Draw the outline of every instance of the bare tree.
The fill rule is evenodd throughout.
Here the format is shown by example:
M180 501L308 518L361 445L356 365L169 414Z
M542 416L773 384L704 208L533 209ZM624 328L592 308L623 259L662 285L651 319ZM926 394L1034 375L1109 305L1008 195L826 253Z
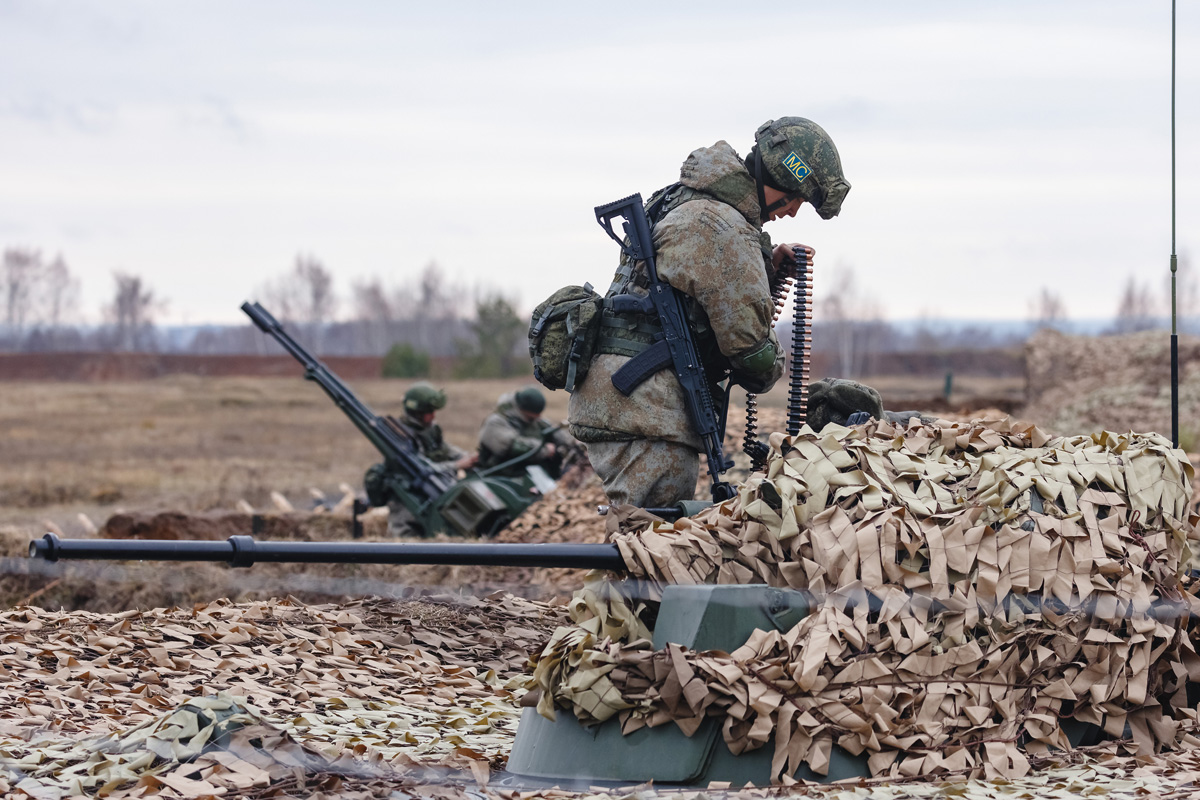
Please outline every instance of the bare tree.
M15 347L24 337L26 326L32 315L37 282L42 269L42 259L40 251L22 248L9 248L4 251L1 277L3 282L5 314L5 323L7 336Z
M318 259L308 255L297 255L292 270L260 287L259 292L265 299L270 311L281 320L295 322L308 328L312 349L320 353L325 324L333 319L337 302L332 286L332 274Z
M144 284L141 277L114 271L115 289L113 301L104 311L110 327L107 343L110 349L118 351L138 351L154 349L155 343L154 314L163 307L163 301L156 299L152 290Z
M332 287L332 274L322 263L312 256L299 255L296 259L293 274L297 283L300 305L299 309L302 321L319 328L323 324L332 320L336 309L336 300Z
M56 331L63 326L64 318L77 312L79 296L79 280L71 274L69 267L60 253L45 269L40 289L39 318L40 323L52 331Z
M818 301L820 311L817 318L822 321L822 326L829 334L831 339L830 346L834 350L839 377L850 378L863 375L869 367L869 358L884 327L881 323L882 314L877 302L858 287L853 269L846 267L839 271L832 287Z
M395 319L395 311L382 282L377 276L368 280L352 283L352 292L355 318L360 321L363 331L364 345L369 352L384 352L391 346L390 330Z
M1148 286L1137 281L1136 277L1131 275L1122 293L1111 333L1127 333L1148 330L1154 327L1155 303Z
M1067 318L1067 312L1065 304L1060 296L1046 287L1042 287L1038 296L1033 299L1029 304L1031 320L1035 330L1060 327Z
M421 273L416 293L416 303L410 316L415 323L416 345L421 351L432 352L434 341L438 334L436 330L446 319L455 317L453 293L447 286L441 269L435 261L431 261Z

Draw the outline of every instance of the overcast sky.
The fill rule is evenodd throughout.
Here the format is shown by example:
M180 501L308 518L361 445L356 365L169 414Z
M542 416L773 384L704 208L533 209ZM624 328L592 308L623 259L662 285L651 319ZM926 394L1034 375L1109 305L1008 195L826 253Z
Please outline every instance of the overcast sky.
M811 209L766 227L776 241L800 241L816 247L816 295L849 270L888 317L1022 319L1042 287L1062 296L1071 318L1110 316L1130 275L1165 289L1170 249L1170 0L793 3L399 2L0 0L0 245L61 254L81 281L84 313L93 322L112 292L114 270L140 275L167 304L160 322L241 322L238 305L290 269L297 254L313 255L329 268L344 299L353 283L376 275L389 285L411 284L432 260L453 284L504 291L525 311L564 283L609 282L618 250L595 223L593 206L673 182L688 152L723 138L744 155L760 122L783 115L809 116L836 140L852 188L839 218L823 222ZM1200 2L1181 0L1177 36L1177 251L1191 262L1200 256Z

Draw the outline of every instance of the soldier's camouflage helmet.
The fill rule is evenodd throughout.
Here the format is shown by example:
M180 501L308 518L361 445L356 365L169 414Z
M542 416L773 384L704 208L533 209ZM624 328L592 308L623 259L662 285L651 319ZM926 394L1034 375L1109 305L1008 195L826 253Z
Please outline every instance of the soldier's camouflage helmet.
M416 414L423 414L430 413L442 408L446 405L446 397L444 392L425 382L417 382L404 394L404 407L406 411Z
M546 403L545 397L537 387L532 386L528 386L518 390L515 394L514 399L516 407L524 412L539 414L544 410Z
M762 176L767 183L786 193L798 196L810 203L824 220L838 215L842 203L850 187L843 174L839 154L831 138L819 125L805 118L790 116L768 121L759 127L755 135L755 148L768 175Z

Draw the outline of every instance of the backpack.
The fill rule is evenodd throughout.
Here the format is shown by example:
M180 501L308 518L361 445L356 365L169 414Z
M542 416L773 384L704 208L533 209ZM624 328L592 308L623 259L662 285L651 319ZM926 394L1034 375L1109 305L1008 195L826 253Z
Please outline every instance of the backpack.
M550 390L564 389L569 393L583 382L597 348L600 327L602 298L594 291L590 282L580 286L574 285L561 288L536 307L532 314L528 337L530 354L534 367L534 378Z

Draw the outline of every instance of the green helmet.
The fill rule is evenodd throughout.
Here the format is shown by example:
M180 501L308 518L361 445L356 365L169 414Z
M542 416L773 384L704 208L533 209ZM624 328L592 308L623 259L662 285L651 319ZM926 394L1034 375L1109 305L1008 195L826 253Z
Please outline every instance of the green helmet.
M750 158L756 165L750 169L762 182L788 194L797 196L810 203L824 220L838 215L842 203L851 186L843 176L839 154L832 140L822 128L808 119L790 116L768 121L759 127L755 135L755 146ZM759 163L762 167L761 172L756 168Z
M545 397L537 387L531 386L527 386L517 391L514 396L514 401L516 406L519 410L531 413L539 414L544 410L546 403Z
M446 397L444 391L440 390L425 382L417 382L404 394L404 407L407 412L417 414L423 414L430 413L442 408L446 405Z

